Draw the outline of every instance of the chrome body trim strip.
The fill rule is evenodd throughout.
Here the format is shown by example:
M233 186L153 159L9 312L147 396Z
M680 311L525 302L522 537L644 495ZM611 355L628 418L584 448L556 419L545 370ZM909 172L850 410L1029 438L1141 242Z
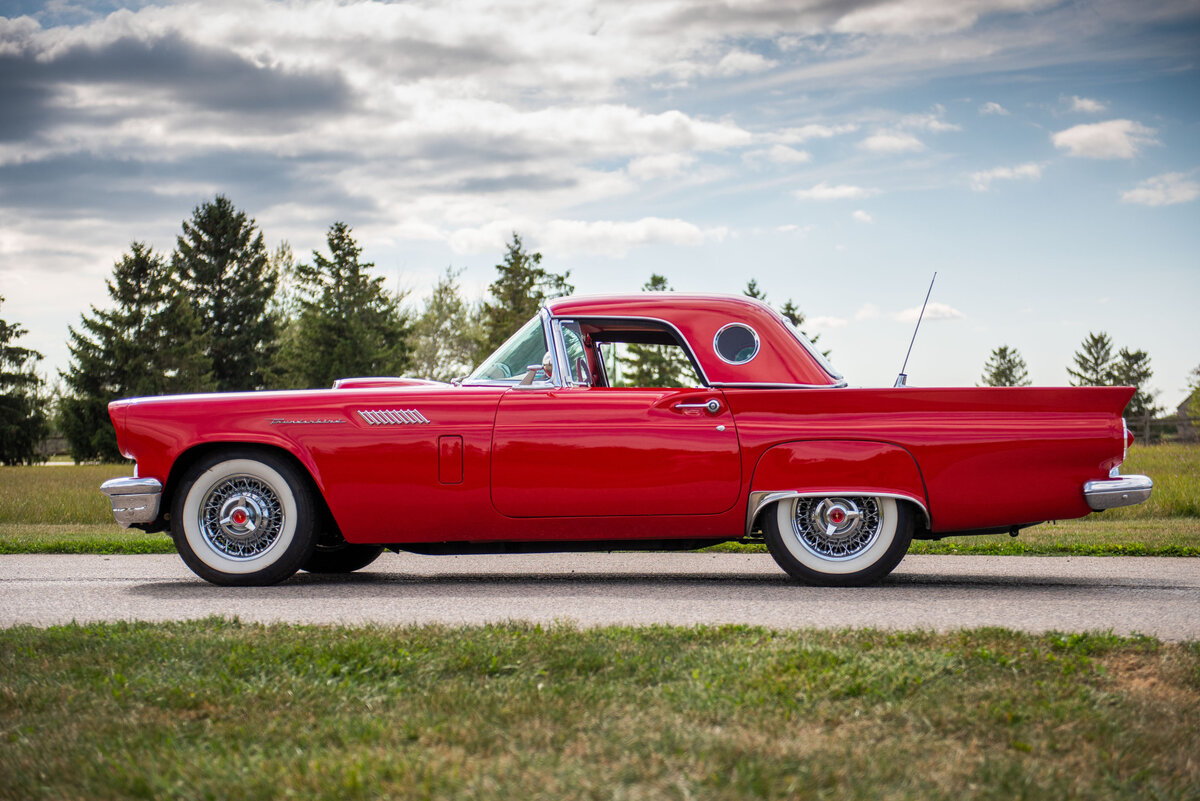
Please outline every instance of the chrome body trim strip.
M1089 507L1094 511L1098 511L1141 503L1149 499L1153 488L1153 480L1143 475L1126 475L1104 480L1095 480L1086 482L1083 487L1083 495Z
M127 528L134 524L154 522L157 518L162 494L162 484L155 478L121 477L105 481L99 489L109 498L116 522Z
M745 535L749 535L754 521L760 512L775 502L796 498L811 497L837 497L841 496L854 497L863 496L892 498L916 504L922 511L927 529L932 526L930 513L924 503L910 496L893 493L867 492L858 490L809 492L791 491L752 491L749 496L745 529Z
M834 389L845 388L848 384L844 379L832 384L811 384L736 382L718 382L710 385L715 388L736 388L759 389Z

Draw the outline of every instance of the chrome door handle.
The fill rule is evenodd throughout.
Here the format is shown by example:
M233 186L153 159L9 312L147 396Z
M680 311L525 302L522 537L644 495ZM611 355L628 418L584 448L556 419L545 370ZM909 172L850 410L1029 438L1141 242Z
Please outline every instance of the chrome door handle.
M711 399L706 402L700 403L678 403L674 405L673 409L702 409L706 410L711 414L715 414L720 411L720 403L715 399Z

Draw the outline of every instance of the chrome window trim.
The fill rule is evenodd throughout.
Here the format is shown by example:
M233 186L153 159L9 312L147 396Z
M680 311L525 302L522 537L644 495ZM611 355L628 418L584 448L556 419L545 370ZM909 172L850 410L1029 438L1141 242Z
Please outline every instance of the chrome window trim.
M685 349L692 365L697 371L702 384L707 388L714 386L709 380L699 359L695 357L696 352L689 341L676 326L668 321L658 318L622 315L605 315L597 314L592 316L575 316L563 319L573 322L581 322L586 323L589 319L640 322L648 322L661 325L671 330L677 338L681 347Z
M735 321L724 325L713 335L713 349L715 354L721 361L734 366L741 366L749 363L758 355L761 349L761 341L755 329L746 323ZM717 342L723 332L733 327L740 327L746 329L751 335L754 342L754 348L752 354L746 359L739 361L735 361L727 358L722 354Z
M749 494L745 527L745 535L749 535L754 522L759 513L775 502L797 498L814 497L863 496L889 498L911 502L919 506L924 516L926 528L932 528L931 517L925 503L910 496L896 493L874 492L859 490L833 490L818 492L783 491L754 491Z
M844 375L833 366L831 362L816 347L791 321L779 314L779 318L787 330L824 372L835 380L844 380Z

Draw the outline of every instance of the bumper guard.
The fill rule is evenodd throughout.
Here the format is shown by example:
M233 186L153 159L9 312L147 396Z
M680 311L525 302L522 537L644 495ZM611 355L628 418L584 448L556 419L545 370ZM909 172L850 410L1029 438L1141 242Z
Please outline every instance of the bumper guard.
M1086 501L1091 509L1097 511L1142 503L1150 497L1154 482L1149 477L1142 475L1126 475L1114 477L1110 479L1089 481L1084 484L1083 493Z
M103 493L109 497L115 519L121 525L127 528L135 524L151 523L157 518L162 494L162 483L152 478L123 477L105 481L100 488Z

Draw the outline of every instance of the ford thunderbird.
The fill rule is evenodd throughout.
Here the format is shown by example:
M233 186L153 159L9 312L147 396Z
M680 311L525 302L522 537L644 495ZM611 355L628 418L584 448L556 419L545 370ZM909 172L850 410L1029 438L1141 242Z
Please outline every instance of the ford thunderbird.
M897 566L913 539L1004 532L1146 500L1152 489L1150 478L1118 473L1132 438L1121 415L1134 390L1128 387L1062 388L852 388L789 321L764 304L743 297L655 294L554 299L470 375L451 384L392 377L341 379L331 389L133 398L109 406L121 452L136 462L135 476L104 482L117 522L150 531L169 530L182 559L198 576L221 585L261 585L283 581L299 570L333 573L362 569L387 549L429 554L691 549L723 542L763 540L780 567L802 583L852 586L880 580ZM629 354L639 350L673 358L681 377L670 387L638 386Z

